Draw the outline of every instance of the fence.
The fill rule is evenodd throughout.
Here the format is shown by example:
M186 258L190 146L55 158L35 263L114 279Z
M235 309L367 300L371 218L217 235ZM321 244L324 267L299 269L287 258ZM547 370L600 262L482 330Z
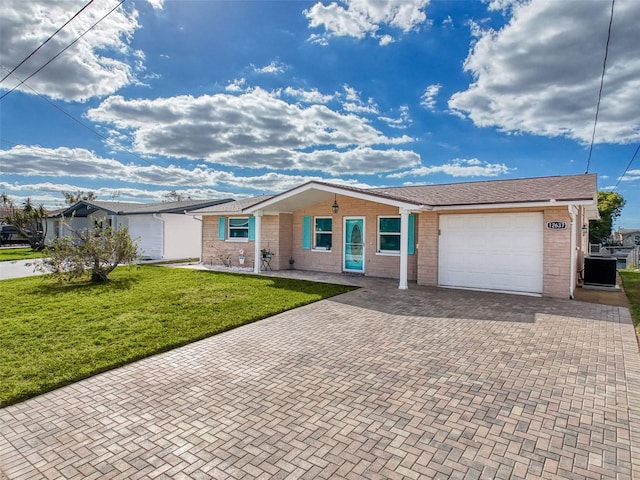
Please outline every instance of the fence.
M617 259L617 268L620 269L639 268L639 255L640 246L631 247L627 246L607 246L599 244L589 244L589 256L596 257L612 257Z
M629 252L628 256L626 258L626 269L640 269L640 246L636 246L633 250Z

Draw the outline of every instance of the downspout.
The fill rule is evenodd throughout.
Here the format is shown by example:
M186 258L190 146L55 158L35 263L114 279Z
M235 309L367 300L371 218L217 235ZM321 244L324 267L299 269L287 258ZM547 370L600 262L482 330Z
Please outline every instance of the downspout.
M161 246L161 259L164 259L165 255L165 235L166 221L161 217L157 214L153 214L153 218L154 218L162 222L161 237L162 237Z
M571 220L571 236L570 243L571 247L570 268L571 268L570 275L570 298L573 299L576 282L577 268L577 263L576 226L576 215L574 211L574 206L570 205L568 208Z

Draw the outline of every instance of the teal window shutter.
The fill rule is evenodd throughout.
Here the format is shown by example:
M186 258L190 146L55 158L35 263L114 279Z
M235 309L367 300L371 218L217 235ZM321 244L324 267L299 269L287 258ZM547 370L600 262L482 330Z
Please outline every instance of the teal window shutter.
M255 218L256 217L252 216L247 220L249 220L248 227L248 240L251 241L255 241Z
M226 217L219 217L219 240L225 240L226 236Z
M304 216L303 219L302 245L303 249L307 250L311 249L311 220L312 220L311 216Z
M408 255L415 255L415 214L410 214L408 218Z

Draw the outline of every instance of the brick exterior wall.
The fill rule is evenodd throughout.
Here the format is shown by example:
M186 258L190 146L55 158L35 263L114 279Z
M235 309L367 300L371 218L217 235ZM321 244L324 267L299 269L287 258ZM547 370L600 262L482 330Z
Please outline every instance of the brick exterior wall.
M421 212L418 218L419 229L421 233L421 237L418 247L418 268L417 283L420 285L433 286L438 286L438 267L439 245L439 215L434 212Z
M218 227L220 217L207 215L202 218L202 263L209 265L224 265L223 259L230 255L232 266L252 268L254 264L255 241L238 241L220 240ZM279 215L266 215L262 217L262 237L261 248L268 249L273 253L271 265L274 270L289 268L289 259L291 255L291 214L281 214ZM239 261L239 249L244 249L245 262L242 266ZM229 215L225 218L231 218L248 215Z
M344 217L364 217L365 243L365 275L386 278L399 278L400 256L377 254L377 228L378 216L399 216L399 208L344 196L336 196L340 208L338 214L333 214L331 208L333 199L293 213L293 239L292 252L295 262L295 269L335 273L341 273L343 269L343 225ZM332 251L302 250L302 243L303 219L304 215L329 217L333 218L333 230ZM411 282L417 279L417 249L415 255L408 255L408 278ZM419 243L419 226L416 218L415 229L415 241Z
M387 278L399 278L399 256L377 254L377 227L378 217L399 215L398 208L338 195L339 213L334 215L330 209L334 199L288 214L262 216L262 248L269 248L274 254L271 265L274 270L290 269L289 259L294 258L294 269L334 273L341 273L343 261L343 217L365 217L365 275ZM571 220L567 206L543 208L543 221L567 221L567 230L543 229L543 296L568 298L570 293L571 269ZM438 286L439 215L461 213L508 213L542 211L530 209L508 209L425 212L416 215L415 231L416 245L415 254L408 257L408 279L421 285ZM230 254L232 266L239 266L238 251L241 247L245 250L245 267L252 267L254 258L254 242L231 242L218 240L218 216L203 216L203 244L202 263L222 265L222 258ZM333 242L331 251L302 250L302 224L304 215L333 217ZM579 228L586 222L582 206L576 217L577 271L583 268L585 240Z
M202 222L202 263L206 265L223 265L223 259L229 256L231 260L231 265L237 267L252 267L254 256L254 242L230 242L219 240L218 226L220 217L205 215ZM239 260L239 250L244 248L245 254L245 261L244 265L240 265Z
M562 298L569 298L570 294L571 270L571 220L568 209L565 205L565 207L548 208L544 210L544 225L549 221L565 221L567 224L567 230L552 230L545 227L543 233L544 242L543 277L543 296Z

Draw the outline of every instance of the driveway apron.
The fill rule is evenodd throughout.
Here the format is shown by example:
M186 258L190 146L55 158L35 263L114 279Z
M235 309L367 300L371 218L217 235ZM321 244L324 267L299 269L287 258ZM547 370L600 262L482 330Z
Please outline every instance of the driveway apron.
M353 292L299 308L97 376L0 410L0 479L273 478L402 479L406 478L499 479L563 478L576 479L640 479L640 358L628 309L574 301L419 287L398 291L396 282L378 281Z

